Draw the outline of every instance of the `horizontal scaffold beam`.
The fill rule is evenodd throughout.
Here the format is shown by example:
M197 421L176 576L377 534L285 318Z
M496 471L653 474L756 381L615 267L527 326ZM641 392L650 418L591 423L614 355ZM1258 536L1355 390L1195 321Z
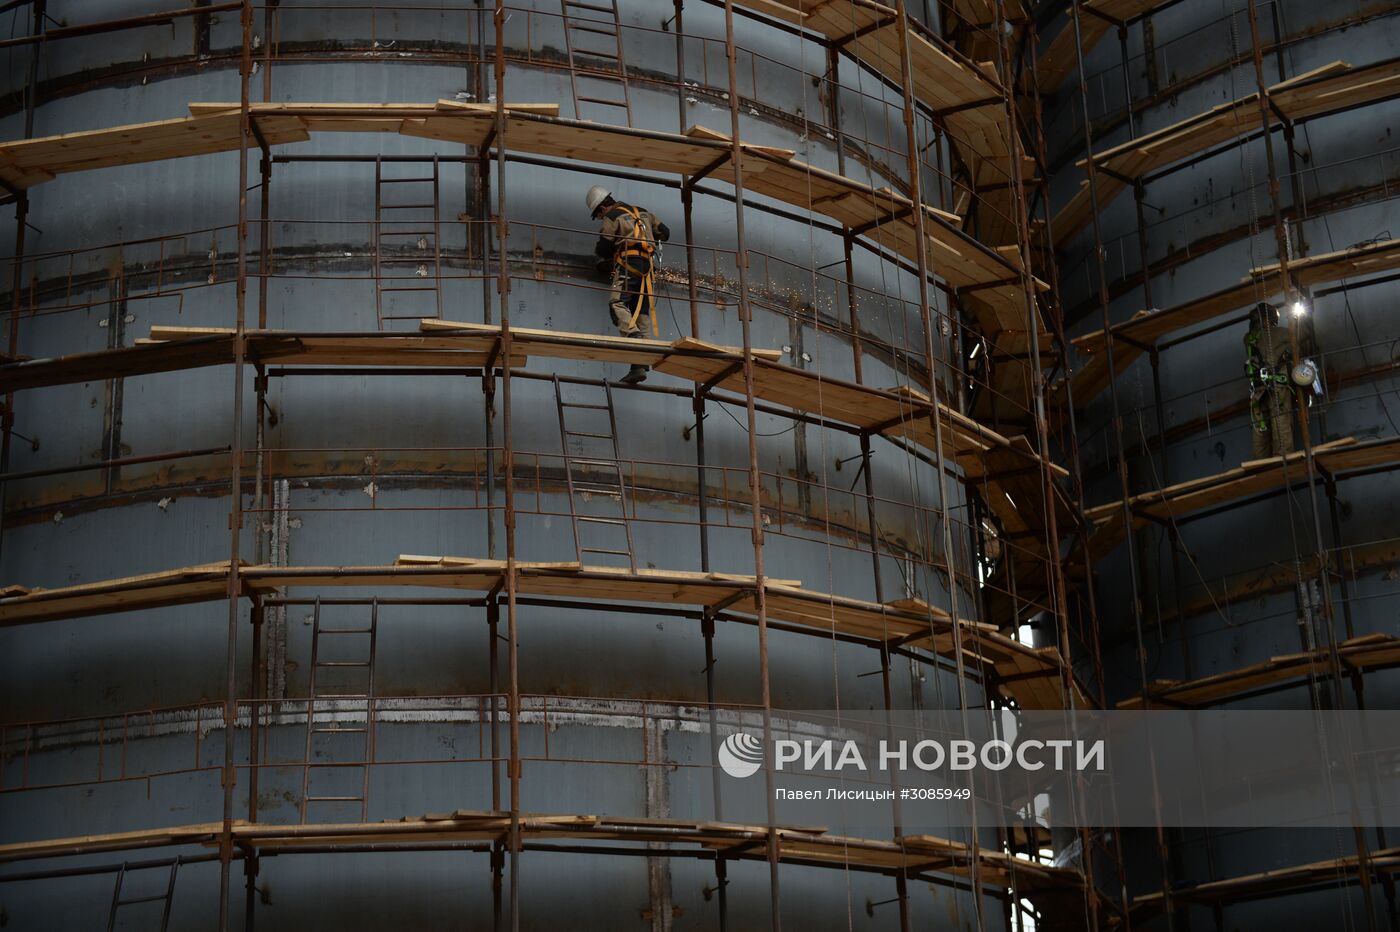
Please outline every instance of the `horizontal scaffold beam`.
M626 602L720 608L728 615L756 615L757 584L753 576L668 570L631 570L578 564L517 562L516 592L525 595L599 603ZM788 624L799 633L849 636L875 643L899 643L952 657L957 650L948 613L915 598L883 604L800 588L800 580L766 579L763 587L768 619ZM222 600L228 594L229 563L223 562L51 589L4 588L0 603L0 627ZM427 587L492 592L504 585L505 561L457 557L404 555L391 565L321 567L239 566L238 576L244 595L266 595L290 587ZM1064 666L1056 648L1032 648L997 632L993 626L963 620L960 626L963 653L969 672L987 676L1003 699L1028 709L1064 708ZM1075 707L1088 707L1084 691L1074 682Z
M824 37L829 42L898 85L903 79L899 15L895 7L870 0L814 3L809 0L735 0L737 5L797 24ZM980 113L983 126L995 126L1004 113L999 113L1003 95L991 61L976 66L915 27L907 35L916 98L935 112L957 111L958 115Z
M1166 336L1228 314L1255 302L1279 298L1283 285L1278 262L1252 269L1239 283L1164 310L1142 311L1107 331L1097 330L1074 339L1073 344L1090 358L1072 376L1072 391L1076 408L1084 405L1108 387L1110 376L1106 343L1113 338L1113 378L1120 375L1150 346ZM1359 278L1400 268L1400 239L1389 239L1333 252L1289 260L1289 275L1296 287L1308 288L1345 279Z
M1400 871L1400 848L1390 848L1371 852L1363 861L1355 855L1196 884L1172 887L1172 901L1221 905L1260 898L1304 893L1347 886L1358 882L1362 871L1395 877ZM1131 915L1135 923L1144 921L1163 908L1164 898L1162 891L1138 896L1132 901Z
M1400 96L1400 57L1357 68L1338 60L1267 88L1270 111L1270 126L1263 124L1257 93L1245 96L1159 130L1135 138L1095 155L1097 206L1101 212L1132 182L1169 166L1203 154L1220 145L1287 121L1294 123L1333 114ZM1053 219L1054 236L1060 245L1090 224L1094 200L1086 181Z
M1171 617L1187 619L1213 612L1220 613L1228 606L1274 593L1295 590L1299 577L1318 577L1323 569L1316 554L1304 557L1298 565L1291 562L1275 563L1220 579L1202 579L1177 594L1177 598L1165 608ZM1400 566L1400 538L1389 538L1345 547L1329 553L1330 571L1335 574L1353 578L1382 569Z
M376 331L353 332L245 331L248 361L268 364L321 366L482 367L499 363L493 356L500 339L499 326L424 319L417 334ZM825 377L815 372L781 364L782 352L775 349L754 349L754 394L758 399L911 442L931 452L937 447L929 396L906 385L882 389ZM1036 505L1042 498L1037 456L1024 438L1008 438L940 403L944 460L962 470L964 481L977 488L1006 531L1028 548L1044 537L1046 525ZM233 363L234 331L220 328L153 326L150 339L139 340L136 346L0 365L0 392ZM716 388L743 392L742 350L685 337L673 342L512 327L512 368L524 368L530 357L648 365L655 370ZM1058 478L1067 475L1060 466L1047 466Z
M1011 150L1004 90L993 61L975 62L912 22L905 37L896 7L873 0L852 0L817 3L808 0L742 0L736 4L803 26L899 88L904 84L903 51L907 43L913 96L941 121L949 139L968 169L970 184L988 209L979 213L979 238L995 245L1015 243L1015 203L1009 195ZM1025 332L1026 320L1024 309L1019 319L1002 320L1003 329ZM1033 179L1037 170L1035 159L1023 156L1022 172L1026 179Z
M1152 521L1170 521L1183 518L1206 509L1237 502L1261 494L1284 489L1308 476L1305 451L1297 451L1284 456L1248 461L1233 469L1132 496L1127 503L1136 528ZM1316 467L1323 475L1339 478L1348 473L1400 464L1400 438L1385 438L1363 442L1347 437L1313 447L1313 459ZM1096 558L1108 553L1124 539L1123 502L1116 501L1086 509L1085 516L1095 529L1088 544Z
M1323 676L1333 672L1330 649L1323 649L1276 656L1260 663L1189 681L1157 680L1148 685L1148 697L1137 696L1118 702L1118 709L1139 710L1153 705L1170 708L1204 708L1228 702L1259 691L1279 688L1308 676ZM1337 658L1343 674L1400 666L1400 639L1380 632L1348 639L1336 645Z
M1116 28L1115 24L1139 18L1168 3L1173 0L1085 0L1081 5L1080 30L1083 52L1086 57L1103 38ZM1057 89L1078 68L1075 29L1072 19L1067 19L1064 26L1037 59L1037 86L1042 92L1049 93Z
M242 143L240 109L231 103L193 103L191 116L0 144L0 180L13 189L25 189L67 173L238 150ZM556 104L513 104L508 106L505 145L508 149L570 160L692 176L710 169L707 177L732 182L735 167L729 162L712 167L732 149L726 135L700 127L678 134L559 118ZM878 188L796 160L791 150L742 143L740 149L746 190L821 214L850 229L869 227L862 235L877 245L911 260L920 253L910 199L888 188ZM495 146L495 110L491 106L442 100L429 104L392 104L258 103L250 106L251 120L259 136L269 147L297 143L323 132L390 133L481 147ZM926 255L932 269L953 288L972 288L978 302L1019 322L1025 320L1025 300L1018 256L982 245L960 229L958 216L925 206Z
M891 841L831 835L822 826L768 826L655 818L521 813L518 821L524 842L549 840L608 841L706 851L728 858L766 860L771 838L780 861L840 868L851 866L882 871L970 879L971 851L964 843L928 835L909 835ZM317 850L371 844L388 849L396 845L503 840L512 829L509 812L459 810L383 822L286 825L233 821L231 828L233 847L267 856L313 845ZM208 823L0 845L0 863L158 847L219 844L223 823ZM1081 894L1084 880L1076 870L1032 863L983 847L979 851L979 880L989 891L1001 896L1014 887L1021 895ZM653 847L652 854L666 854Z

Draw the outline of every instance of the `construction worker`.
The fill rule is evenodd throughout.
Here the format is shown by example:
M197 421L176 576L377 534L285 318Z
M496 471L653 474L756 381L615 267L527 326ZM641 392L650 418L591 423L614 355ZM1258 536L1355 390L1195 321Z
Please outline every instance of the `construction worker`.
M669 241L669 229L651 212L615 200L607 189L596 184L587 191L585 201L593 219L603 221L595 251L600 259L600 270L606 266L611 278L609 304L613 322L621 335L632 338L644 338L644 333L639 324L644 312L649 316L653 335L658 333L655 311L654 278L654 261L659 249L658 242ZM645 380L648 366L633 364L621 382L635 384Z
M1290 377L1291 361L1288 332L1279 322L1279 310L1269 303L1261 302L1251 312L1249 329L1245 337L1245 367L1250 389L1250 414L1253 458L1259 459L1283 455L1293 451L1294 392Z

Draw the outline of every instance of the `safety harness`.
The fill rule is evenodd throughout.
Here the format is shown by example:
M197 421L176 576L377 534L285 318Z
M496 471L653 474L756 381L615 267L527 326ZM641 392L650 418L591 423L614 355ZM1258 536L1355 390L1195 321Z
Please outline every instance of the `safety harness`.
M1291 390L1291 384L1288 373L1290 367L1285 363L1282 369L1269 367L1262 364L1263 358L1259 350L1259 342L1263 332L1252 328L1244 338L1247 352L1245 367L1251 389L1250 404L1255 429L1261 433L1269 430L1268 416L1263 403L1271 383L1278 383Z
M641 283L628 325L628 329L634 328L645 306L649 314L653 336L659 334L655 305L654 280L654 261L656 247L653 235L637 208L617 202L616 208L632 218L633 223L631 231L624 236L619 236L613 259L615 266L638 278ZM639 269L628 259L639 259L644 261L644 269Z

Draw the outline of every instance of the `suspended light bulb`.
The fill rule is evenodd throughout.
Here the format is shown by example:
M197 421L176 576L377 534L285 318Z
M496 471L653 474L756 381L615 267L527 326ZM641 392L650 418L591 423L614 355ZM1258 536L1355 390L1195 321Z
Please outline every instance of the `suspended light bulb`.
M1296 318L1305 316L1307 312L1307 305L1301 300L1296 300L1292 306L1292 312L1294 317Z

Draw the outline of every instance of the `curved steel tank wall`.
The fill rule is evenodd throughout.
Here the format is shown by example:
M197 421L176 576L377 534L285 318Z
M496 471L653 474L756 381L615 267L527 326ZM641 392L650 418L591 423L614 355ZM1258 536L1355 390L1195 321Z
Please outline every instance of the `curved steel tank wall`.
M188 770L157 778L13 794L4 800L6 839L87 834L220 819L220 783L227 605L215 602L9 628L0 634L6 720L89 720L26 759L29 780L76 781L96 766ZM492 513L485 507L487 423L479 378L347 375L273 378L263 425L268 469L286 489L249 487L242 559L295 565L391 564L400 553L484 556L504 556L499 474ZM19 327L21 353L36 358L133 344L156 325L231 327L236 313L237 154L221 154L63 176L32 191L25 254L54 256L23 267L40 287ZM607 711L615 700L705 701L704 649L695 618L522 604L519 618L521 692L581 699L552 725L526 727L526 744L618 764L526 763L524 810L711 819L708 779L690 771L640 766L647 740L669 760L709 763L706 740L683 730L642 732L636 716ZM368 220L375 216L374 162L310 161L309 156L442 156L441 243L449 258L442 317L493 321L499 311L466 252L469 220L495 209L476 202L475 167L460 147L390 136L346 134L290 147L272 169L266 327L314 331L376 329ZM226 455L211 453L9 481L0 578L50 588L228 559ZM199 20L54 44L44 51L34 136L182 115L191 101L237 101L238 13L223 12L202 38ZM13 473L227 446L234 414L232 369L216 367L48 388L17 396ZM485 99L472 66L430 59L467 53L478 40L476 13L302 13L284 2L278 41L306 58L274 66L273 101L414 101ZM258 882L259 928L434 928L483 923L493 902L487 853L285 856L264 860ZM827 592L874 599L871 559L859 539L865 505L850 496L861 452L855 435L759 413L759 457L768 487L766 573ZM512 326L610 333L604 299L590 275L592 236L581 195L597 174L514 162L507 169ZM712 925L714 876L707 861L528 853L520 876L526 928L676 928ZM788 351L785 361L838 378L852 378L850 343L825 324L846 317L845 293L813 272L841 259L841 238L752 208L745 217L750 247L765 256L752 342ZM638 567L699 571L693 410L688 395L614 389L621 457L642 463L633 523ZM380 595L376 693L401 698L487 694L493 685L483 607L388 604L386 593L339 587L288 595L326 601L324 623L362 624L368 605L331 607L331 598ZM938 483L932 467L877 438L872 473L887 550L879 560L884 596L948 601L943 578L917 554L942 551L934 520ZM796 74L824 69L821 52L742 19L741 44L756 51L744 99L744 139L787 147L824 168L838 164L831 141L802 131L801 114L821 107L811 83ZM775 708L879 707L879 655L867 646L775 630L768 646ZM711 489L710 570L752 574L743 409L710 404L704 428ZM802 928L891 928L887 877L784 865L784 917ZM689 75L694 84L680 121L675 90L633 81L632 125L671 131L696 123L727 130L727 104L712 93L723 12L703 5L686 13ZM369 820L492 806L489 767L462 763L378 768L371 781ZM273 698L307 696L313 605L295 604L265 621L264 662L253 673L247 602L238 627L238 696L254 695L256 675ZM88 928L106 914L110 874L0 888L4 913L14 928ZM404 705L379 739L383 756L432 761L476 755L483 731L469 708ZM724 276L722 299L701 296L699 337L724 345L741 342L733 288L734 209L727 199L697 198L694 239ZM857 253L865 325L919 355L917 289L909 274ZM567 496L556 476L533 495L518 475L520 560L574 560ZM557 464L561 441L551 382L514 380L514 449ZM715 697L722 703L757 703L758 663L754 628L721 623L715 642ZM627 2L623 22L647 29L628 50L637 70L675 73L675 45L655 4ZM896 705L952 706L952 675L896 657L891 676ZM745 928L767 922L767 872L762 862L729 867L729 921ZM217 864L182 867L173 926L206 929L218 882ZM573 103L566 73L512 61L505 76L508 101ZM268 821L298 822L301 768L266 768L257 807ZM911 903L921 927L962 928L972 913L965 894L920 884ZM562 43L553 17L520 15L507 26L511 52L557 59ZM653 209L682 238L678 193L662 184L616 180L617 196ZM663 337L688 333L685 286L669 285L660 304ZM541 359L539 372L596 379L621 375L616 365ZM89 21L147 12L138 1L68 10L51 1L48 13ZM907 382L897 360L874 348L863 358L866 384ZM268 761L300 759L300 725L272 727ZM871 101L848 100L842 117L878 137L885 117ZM317 61L337 43L361 48L369 37L385 52L356 61ZM250 447L258 429L252 373L243 381L242 431ZM26 116L11 109L0 136L22 138ZM260 305L256 274L249 286L250 327ZM113 746L112 727L147 736ZM254 244L258 235L257 187L249 189ZM846 174L881 179L849 157ZM647 389L692 386L656 375ZM763 821L759 812L725 812L730 821ZM157 267L168 294L148 296ZM664 264L684 267L680 248L670 246ZM243 921L236 873L233 922ZM242 781L234 812L248 809Z
M1396 475L1383 471L1337 482L1335 524L1323 481L1310 496L1306 467L1299 464L1292 492L1266 494L1146 528L1136 534L1147 680L1192 680L1373 632L1393 635L1395 583L1390 563L1354 565L1355 548L1393 539L1397 515ZM1164 340L1156 372L1146 354L1117 379L1132 494L1227 471L1252 458L1243 347L1248 307ZM1096 152L1246 96L1257 90L1246 5L1170 4L1127 31L1126 63L1113 30L1085 59ZM1167 308L1240 282L1253 269L1277 260L1265 143L1252 133L1242 145L1224 145L1186 165L1152 175L1143 192L1152 307ZM1298 124L1290 157L1283 131L1270 134L1294 258L1341 250L1395 235L1393 132L1400 105L1392 99ZM1374 277L1310 288L1309 313L1292 324L1313 330L1332 393L1309 409L1312 442L1395 437L1394 280ZM1258 4L1266 83L1271 85L1340 60L1359 67L1391 57L1400 23L1389 5L1343 7L1284 1ZM1357 839L1349 832L1218 831L1175 833L1169 838L1172 882L1184 885L1357 854ZM1369 902L1358 886L1228 904L1220 918L1183 902L1178 920L1236 928L1365 926ZM1098 561L1095 577L1110 699L1130 698L1142 692L1126 546ZM1101 222L1113 323L1124 321L1144 309L1138 222L1131 188L1102 209ZM1058 90L1048 117L1056 208L1067 200L1084 180L1082 113L1076 72ZM1121 499L1110 395L1105 390L1079 418L1089 505ZM1091 230L1067 242L1060 275L1072 336L1102 328ZM1300 709L1333 703L1332 686L1300 680L1289 689L1239 698L1235 708ZM1400 697L1393 670L1367 672L1363 694L1341 683L1345 707L1392 708ZM1129 833L1129 874L1145 893L1160 889L1156 839ZM1332 552L1331 634L1319 591L1305 568L1320 549ZM1378 924L1393 910L1377 886L1368 910ZM1212 606L1209 595L1246 582L1244 594ZM1133 97L1134 127L1124 118L1125 83ZM1377 851L1387 833L1366 832L1365 845Z

